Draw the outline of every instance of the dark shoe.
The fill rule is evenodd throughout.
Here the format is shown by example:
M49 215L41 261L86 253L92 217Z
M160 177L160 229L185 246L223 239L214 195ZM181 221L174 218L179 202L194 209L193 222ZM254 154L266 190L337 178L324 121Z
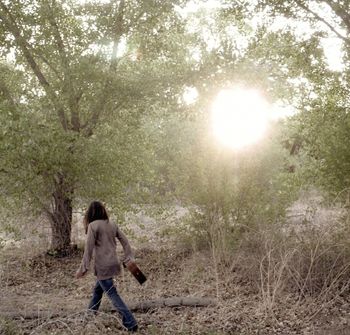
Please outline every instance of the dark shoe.
M128 332L137 332L138 330L138 325L135 325L135 326L129 329L128 328Z

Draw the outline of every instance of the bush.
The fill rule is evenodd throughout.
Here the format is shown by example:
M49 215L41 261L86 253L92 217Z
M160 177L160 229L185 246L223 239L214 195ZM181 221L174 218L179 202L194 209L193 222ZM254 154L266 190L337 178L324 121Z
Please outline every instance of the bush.
M350 291L350 252L348 216L341 222L330 222L328 226L316 227L310 222L303 226L302 231L286 229L286 224L270 225L260 225L256 231L247 231L237 252L236 271L241 279L248 280L255 290L260 293L264 306L271 310L277 298L283 293L291 293L296 295L298 304L308 296L315 297L320 304L332 302L338 297Z

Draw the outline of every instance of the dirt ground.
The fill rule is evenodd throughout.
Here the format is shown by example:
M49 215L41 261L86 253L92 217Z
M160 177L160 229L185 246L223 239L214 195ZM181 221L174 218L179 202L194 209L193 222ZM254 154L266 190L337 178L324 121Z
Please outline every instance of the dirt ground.
M350 334L350 307L346 297L341 300L333 301L326 306L319 306L317 300L297 302L297 298L289 295L276 298L270 310L256 288L238 277L234 267L220 265L215 268L210 254L203 252L195 252L175 249L153 250L143 248L136 251L137 262L148 278L147 282L142 286L126 271L115 281L120 294L128 302L137 302L172 297L208 297L217 299L217 305L205 307L163 307L135 313L140 327L140 334L310 334L330 335ZM81 259L82 251L78 251L71 258L54 258L42 252L26 252L24 245L20 249L13 248L2 252L0 276L1 283L0 292L1 299L0 310L0 334L108 334L125 333L116 314L112 313L108 299L104 297L100 313L96 316L87 315L86 309L94 282L94 277L91 273L80 281L73 278Z

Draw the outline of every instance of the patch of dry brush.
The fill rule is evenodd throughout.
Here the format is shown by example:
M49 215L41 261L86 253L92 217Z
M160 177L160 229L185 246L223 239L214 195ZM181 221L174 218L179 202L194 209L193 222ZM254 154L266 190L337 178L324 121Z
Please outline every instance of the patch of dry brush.
M124 273L117 281L118 290L127 301L143 301L176 297L216 297L219 303L215 306L199 307L178 306L174 307L151 308L145 313L135 313L140 325L140 334L311 334L338 334L350 324L349 284L350 276L350 251L345 225L339 229L319 230L307 229L301 234L290 231L286 234L285 227L262 226L245 234L226 259L218 260L212 251L194 251L183 247L158 250L140 249L137 253L138 263L149 278L144 286L140 286L128 273ZM109 334L122 333L123 329L117 316L109 312L111 307L105 298L101 312L96 318L86 313L86 307L94 281L92 274L79 282L72 278L81 258L81 252L71 258L58 259L42 255L34 257L16 257L16 253L3 255L1 295L4 301L0 307L0 311L38 310L37 319L0 319L1 334ZM64 317L48 317L46 313L59 311Z

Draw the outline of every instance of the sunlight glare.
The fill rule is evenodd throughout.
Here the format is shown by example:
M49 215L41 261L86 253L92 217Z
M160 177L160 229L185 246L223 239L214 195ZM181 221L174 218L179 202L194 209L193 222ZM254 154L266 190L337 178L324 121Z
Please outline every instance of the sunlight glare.
M330 38L325 38L321 40L321 43L323 47L325 56L330 70L340 72L345 70L345 65L343 61L343 53L342 49L343 45L342 40L338 39L340 38L328 37Z
M244 147L257 141L264 135L268 124L268 104L264 98L260 95L258 91L246 89L237 89L223 90L219 93L212 106L212 126L215 137L223 144L231 148L238 149Z
M185 104L188 105L192 104L197 101L198 96L198 92L196 88L194 87L186 87L185 89L182 97Z

